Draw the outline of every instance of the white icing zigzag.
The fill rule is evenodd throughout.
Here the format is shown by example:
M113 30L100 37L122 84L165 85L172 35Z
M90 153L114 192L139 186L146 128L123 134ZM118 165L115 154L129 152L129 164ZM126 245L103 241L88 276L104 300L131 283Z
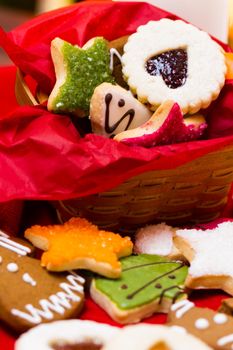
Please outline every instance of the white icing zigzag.
M9 239L9 236L4 233L1 230L0 233L0 246L10 250L22 256L24 256L31 252L31 249L28 247L22 245Z
M39 324L43 318L51 321L54 317L54 312L55 312L61 315L64 314L65 310L71 308L71 302L78 302L81 300L80 296L75 294L74 292L78 292L82 294L83 292L83 285L85 281L83 278L77 275L73 272L70 272L73 274L66 277L69 283L64 282L60 284L60 288L64 290L52 295L47 299L42 299L38 302L42 309L39 309L30 304L25 305L26 312L21 311L16 309L12 309L11 312L14 316L17 316L24 319L29 322L33 324Z

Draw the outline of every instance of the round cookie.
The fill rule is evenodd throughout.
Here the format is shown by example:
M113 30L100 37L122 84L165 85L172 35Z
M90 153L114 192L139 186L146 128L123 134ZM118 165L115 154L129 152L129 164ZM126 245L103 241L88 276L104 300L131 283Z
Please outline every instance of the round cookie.
M123 72L125 78L133 93L137 94L138 98L141 102L150 104L152 110L154 110L166 100L173 100L179 104L184 114L189 113L193 114L202 108L207 108L212 100L216 99L225 81L226 67L224 54L222 49L216 42L212 40L208 34L191 25L179 20L163 19L159 21L151 21L146 24L139 27L136 32L130 36L127 43L124 47L124 55L122 56Z
M196 350L208 350L212 349L200 340L189 334L181 333L171 329L165 326L159 325L140 324L138 325L124 327L119 334L114 340L114 341L106 345L102 350L117 350L121 349L134 350Z
M64 273L54 274L48 272L40 266L40 261L25 255L31 251L27 246L11 240L8 236L4 236L0 234L0 277L1 281L0 286L0 320L18 332L22 332L38 324L74 317L78 315L82 309L84 298L84 293L83 289L84 279L72 271L68 274Z
M66 321L59 321L44 325L40 325L32 329L20 336L18 340L16 341L15 350L73 350L83 350L81 349L90 350L99 350L115 336L121 331L118 328L105 324L98 323L93 321L73 320L68 320Z

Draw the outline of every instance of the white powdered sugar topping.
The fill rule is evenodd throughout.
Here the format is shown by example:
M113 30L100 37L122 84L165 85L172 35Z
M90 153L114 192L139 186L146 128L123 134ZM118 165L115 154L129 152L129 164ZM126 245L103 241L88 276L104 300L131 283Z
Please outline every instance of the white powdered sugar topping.
M194 256L189 270L189 274L194 277L197 277L205 275L218 275L233 276L233 222L225 222L218 225L215 229L202 231L201 230L191 229L177 230L176 235L185 239L194 251Z
M136 253L155 254L165 256L170 254L172 250L173 240L172 242L173 232L173 228L163 223L156 225L150 225L140 229L137 233L135 242L134 251Z

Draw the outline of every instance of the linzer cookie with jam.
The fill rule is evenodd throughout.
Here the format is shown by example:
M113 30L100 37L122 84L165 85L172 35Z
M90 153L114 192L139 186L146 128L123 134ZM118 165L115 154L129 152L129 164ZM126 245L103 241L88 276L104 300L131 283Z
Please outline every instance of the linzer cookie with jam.
M91 296L95 302L99 305L116 321L123 324L130 323L135 323L151 315L155 312L167 312L171 304L178 299L186 297L183 286L187 273L188 267L180 262L176 262L160 256L142 254L140 255L134 255L121 259L122 269L122 274L120 278L116 280L112 280L101 277L95 277L92 282L91 287Z
M15 345L15 350L32 350L30 349L39 350L101 350L110 341L116 336L118 336L120 329L106 324L103 324L92 321L76 320L68 320L64 321L57 321L44 325L40 325L32 329L20 336Z
M6 235L0 233L0 311L0 320L18 332L24 331L39 324L57 320L61 320L78 316L82 308L84 300L84 290L83 292L84 279L74 272L54 274L48 272L40 266L40 261L26 255L30 252L30 248L26 245L13 241Z
M144 25L138 27L137 32L131 35L124 47L124 53L122 57L123 71L124 76L132 92L137 95L138 99L143 103L147 103L153 111L166 100L173 100L179 104L184 114L189 113L194 114L202 108L207 108L213 99L217 98L225 82L226 68L224 53L221 47L214 41L210 37L206 32L200 30L192 25L180 20L163 19L159 21L151 21Z

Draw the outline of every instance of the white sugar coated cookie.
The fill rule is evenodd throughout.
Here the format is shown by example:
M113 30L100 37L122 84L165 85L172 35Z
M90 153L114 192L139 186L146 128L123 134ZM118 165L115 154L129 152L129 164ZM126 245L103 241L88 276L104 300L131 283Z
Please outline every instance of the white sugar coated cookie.
M122 329L118 336L113 340L115 341L106 345L102 350L117 350L121 349L134 350L196 350L208 350L212 349L200 340L189 334L170 329L170 328L165 326L159 325L140 324L133 326L128 326Z
M190 263L189 273L185 283L187 287L195 289L202 288L221 289L233 296L233 222L228 221L220 224L215 229L209 229L204 231L195 229L189 229L177 230L174 239L174 241L177 247Z
M206 32L200 30L192 25L180 20L161 19L160 21L151 21L146 24L139 27L136 32L129 37L128 41L124 47L124 53L122 57L123 71L124 76L133 93L136 94L141 102L150 104L153 111L166 100L173 100L179 104L184 114L188 113L193 114L202 108L207 108L213 99L217 98L225 81L226 67L223 49L214 41L210 37Z
M134 253L139 254L152 254L165 256L172 259L179 259L183 258L183 257L176 247L173 244L173 235L175 232L174 228L164 223L154 225L149 225L141 228L136 232L134 248Z
M91 321L75 320L68 320L66 321L59 321L44 325L41 325L34 328L20 336L18 340L16 341L15 350L57 350L70 349L78 349L78 344L83 349L88 349L87 344L89 344L91 350L100 349L115 336L119 333L119 329L116 327Z

